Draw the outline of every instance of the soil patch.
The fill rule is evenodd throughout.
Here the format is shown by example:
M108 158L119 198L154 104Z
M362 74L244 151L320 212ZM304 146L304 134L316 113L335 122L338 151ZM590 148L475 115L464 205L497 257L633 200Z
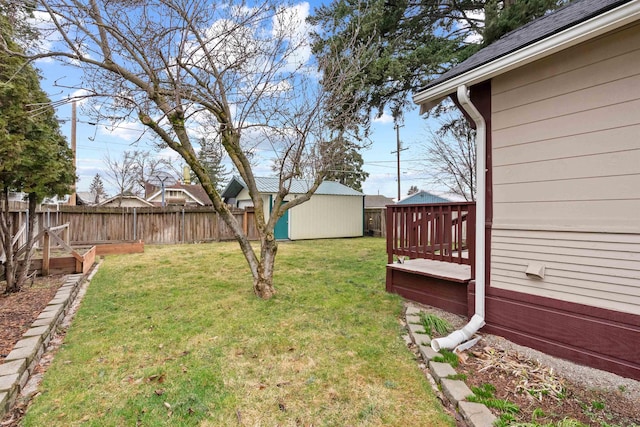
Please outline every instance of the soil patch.
M515 404L519 409L511 414L511 424L534 423L541 425L555 424L567 419L577 420L585 426L618 427L640 427L640 382L603 371L583 366L547 355L529 348L517 345L501 337L481 333L482 338L478 344L458 356L459 364L455 369L470 388L490 385L495 398ZM434 314L447 320L456 329L466 325L466 319L433 307L411 303L425 312ZM498 417L505 412L489 408Z
M5 282L0 282L0 332L0 365L4 362L5 358L13 348L15 344L29 328L33 322L52 299L64 281L64 275L47 276L34 279L33 285L29 282L19 293L4 294Z

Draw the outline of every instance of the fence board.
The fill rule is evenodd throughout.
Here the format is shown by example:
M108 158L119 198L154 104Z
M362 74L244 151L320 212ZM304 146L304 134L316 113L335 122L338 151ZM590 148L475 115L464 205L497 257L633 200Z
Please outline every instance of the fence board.
M69 222L70 241L75 245L113 241L136 241L141 240L146 244L170 244L230 240L235 239L231 230L211 207L201 208L167 207L163 208L151 207L138 208L126 207L109 207L68 206L63 205L52 208L43 207L36 213L35 224L35 234L45 227L53 227ZM250 239L257 239L258 235L256 228L253 209L232 209L233 215L247 231ZM25 211L17 205L14 217L14 224L18 225L26 221Z
M386 237L386 208L365 208L365 235L379 237Z

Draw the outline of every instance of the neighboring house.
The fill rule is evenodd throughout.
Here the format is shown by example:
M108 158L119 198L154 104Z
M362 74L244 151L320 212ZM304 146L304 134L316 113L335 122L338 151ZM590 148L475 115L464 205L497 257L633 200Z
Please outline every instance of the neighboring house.
M388 237L393 247L387 271L387 289L433 305L466 307L470 329L476 330L486 322L483 330L559 357L640 380L640 0L577 0L502 37L428 85L413 98L424 113L449 96L477 128L478 171L486 170L486 175L478 176L477 204L464 206L470 218L476 212L474 243L468 244L469 258L452 256L448 261L458 273L437 273L441 252L417 246L415 233L399 244ZM397 213L397 230L422 229L411 216ZM392 264L394 257L411 257L405 264ZM452 297L452 289L464 290ZM395 224L388 224L390 234ZM435 347L448 343L437 341Z
M203 187L196 184L186 184L178 183L164 188L164 200L165 206L173 205L194 207L197 206L212 206L213 204ZM162 206L163 192L161 188L147 183L145 189L146 200L150 202L155 206Z
M365 195L365 209L384 209L388 205L394 203L393 199L386 196L380 195Z
M430 204L437 203L446 203L450 201L450 200L444 198L430 193L426 191L422 190L417 192L402 199L395 203L400 204L407 204L426 203Z
M106 198L102 196L99 196L92 192L86 191L78 191L76 194L76 205L92 206L100 203L106 200Z
M154 205L140 197L133 195L117 195L101 202L96 206L103 207L153 207Z
M289 240L326 238L357 237L363 236L364 195L359 192L339 183L331 181L324 181L309 200L285 212L276 225L275 230L275 238ZM233 177L222 194L223 199L228 203L240 208L252 207L253 204L246 186L240 178ZM268 177L257 177L256 183L265 207L265 219L268 219L273 206L273 202L278 191L279 179ZM306 192L311 185L311 181L301 180L292 180L288 200Z

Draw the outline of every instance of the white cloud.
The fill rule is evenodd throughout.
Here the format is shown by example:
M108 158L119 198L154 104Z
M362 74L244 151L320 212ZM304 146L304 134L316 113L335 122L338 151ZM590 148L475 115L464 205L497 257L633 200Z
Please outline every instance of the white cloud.
M484 21L485 14L483 9L478 9L478 10L467 12L467 18L471 19ZM467 43L482 43L482 35L474 32L467 36L464 41ZM462 28L467 28L469 27L468 23L464 22L460 22Z
M273 28L272 32L275 37L283 37L287 39L291 49L286 59L287 65L285 68L289 71L295 71L306 65L311 57L311 48L309 35L312 29L306 20L310 13L310 6L308 2L304 2L288 7L282 8L278 14L273 19Z
M145 130L144 126L138 122L123 122L125 123L115 124L111 126L98 125L98 134L102 136L114 137L127 142L133 142L139 139Z
M385 124L393 123L393 119L392 115L391 115L386 112L385 112L379 117L375 117L373 120L374 123Z

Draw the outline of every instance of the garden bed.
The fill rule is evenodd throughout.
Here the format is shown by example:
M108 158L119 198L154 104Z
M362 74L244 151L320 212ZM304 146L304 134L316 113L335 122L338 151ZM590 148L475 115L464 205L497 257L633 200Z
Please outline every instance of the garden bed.
M474 391L478 390L492 396L484 398L492 401L498 407L493 407L485 402L493 414L504 418L496 425L503 426L515 422L532 426L549 425L639 427L640 423L640 382L556 358L513 343L501 337L480 333L481 339L477 345L457 356L449 353L458 376ZM467 324L464 318L430 306L411 303L426 313L433 314L449 322L455 330ZM574 423L561 424L564 420L573 420Z
M21 339L24 333L51 300L64 280L64 275L55 275L46 277L37 277L31 286L27 285L21 292L9 294L4 294L5 283L0 281L0 330L3 332L0 335L0 364L2 364L6 356L13 348L16 342Z

